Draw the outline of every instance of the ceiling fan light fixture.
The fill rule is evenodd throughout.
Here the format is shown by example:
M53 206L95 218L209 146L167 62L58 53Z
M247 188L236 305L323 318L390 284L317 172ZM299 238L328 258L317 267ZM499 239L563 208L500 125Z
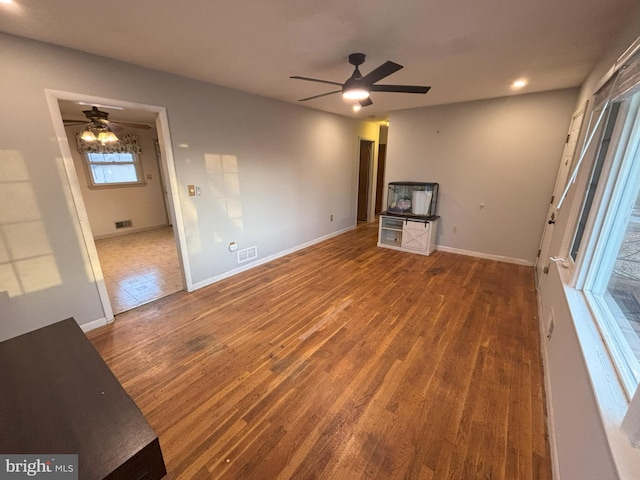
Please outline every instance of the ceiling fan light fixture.
M351 100L363 100L369 97L369 91L363 88L352 88L354 89L344 90L342 94L344 99Z
M92 142L97 140L97 138L94 133L91 130L87 129L81 134L81 139L87 142Z
M112 143L118 141L118 139L116 135L112 132L108 130L103 130L98 134L97 139L102 145L104 145L108 143Z
M356 70L352 76L345 83L342 90L342 95L344 99L349 100L363 100L369 97L370 94L369 89L365 82L364 83L360 73L356 67Z
M115 133L111 131L108 131L107 134L107 142L114 143L112 142L116 142L119 140Z

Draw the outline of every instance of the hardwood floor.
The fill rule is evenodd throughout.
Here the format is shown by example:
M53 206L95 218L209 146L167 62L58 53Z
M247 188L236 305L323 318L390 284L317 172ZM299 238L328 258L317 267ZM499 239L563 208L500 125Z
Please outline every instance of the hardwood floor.
M533 275L533 268L440 252L427 257L375 247L376 225L361 225L355 230L191 293L179 292L119 316L114 324L89 333L92 341L159 435L170 479L422 479L543 480L551 478Z

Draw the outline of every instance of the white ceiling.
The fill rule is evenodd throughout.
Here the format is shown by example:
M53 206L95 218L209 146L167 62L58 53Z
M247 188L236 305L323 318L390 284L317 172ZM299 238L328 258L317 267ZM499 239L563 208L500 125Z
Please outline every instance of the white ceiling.
M425 95L373 92L374 104L355 114L338 94L302 103L309 108L368 119L381 119L394 110L504 96L513 94L510 83L525 76L530 83L519 94L579 86L638 5L638 0L243 0L228 1L216 0L111 0L102 2L82 0L14 0L13 5L0 5L0 31L60 45L292 103L301 98L335 90L334 86L288 78L294 75L344 82L354 70L347 60L349 53L362 52L368 56L361 70L364 75L388 59L406 67L380 83L429 85L433 88Z

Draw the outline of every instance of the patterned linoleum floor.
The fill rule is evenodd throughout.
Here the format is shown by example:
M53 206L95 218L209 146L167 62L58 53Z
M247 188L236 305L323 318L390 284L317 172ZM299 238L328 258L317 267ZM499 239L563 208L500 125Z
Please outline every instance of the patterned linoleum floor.
M120 236L96 240L96 245L106 284L114 314L121 313L183 289L175 241L172 226Z

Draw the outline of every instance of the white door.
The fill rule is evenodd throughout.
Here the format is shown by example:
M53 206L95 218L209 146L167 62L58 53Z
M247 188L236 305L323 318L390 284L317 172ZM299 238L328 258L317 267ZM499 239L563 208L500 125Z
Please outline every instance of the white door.
M552 197L551 198L544 230L536 263L535 274L536 272L536 285L540 289L542 277L548 270L550 262L550 256L549 251L558 209L555 208L555 201L562 192L566 184L575 151L580 134L586 107L586 105L573 114L567 138L563 152L562 159Z

